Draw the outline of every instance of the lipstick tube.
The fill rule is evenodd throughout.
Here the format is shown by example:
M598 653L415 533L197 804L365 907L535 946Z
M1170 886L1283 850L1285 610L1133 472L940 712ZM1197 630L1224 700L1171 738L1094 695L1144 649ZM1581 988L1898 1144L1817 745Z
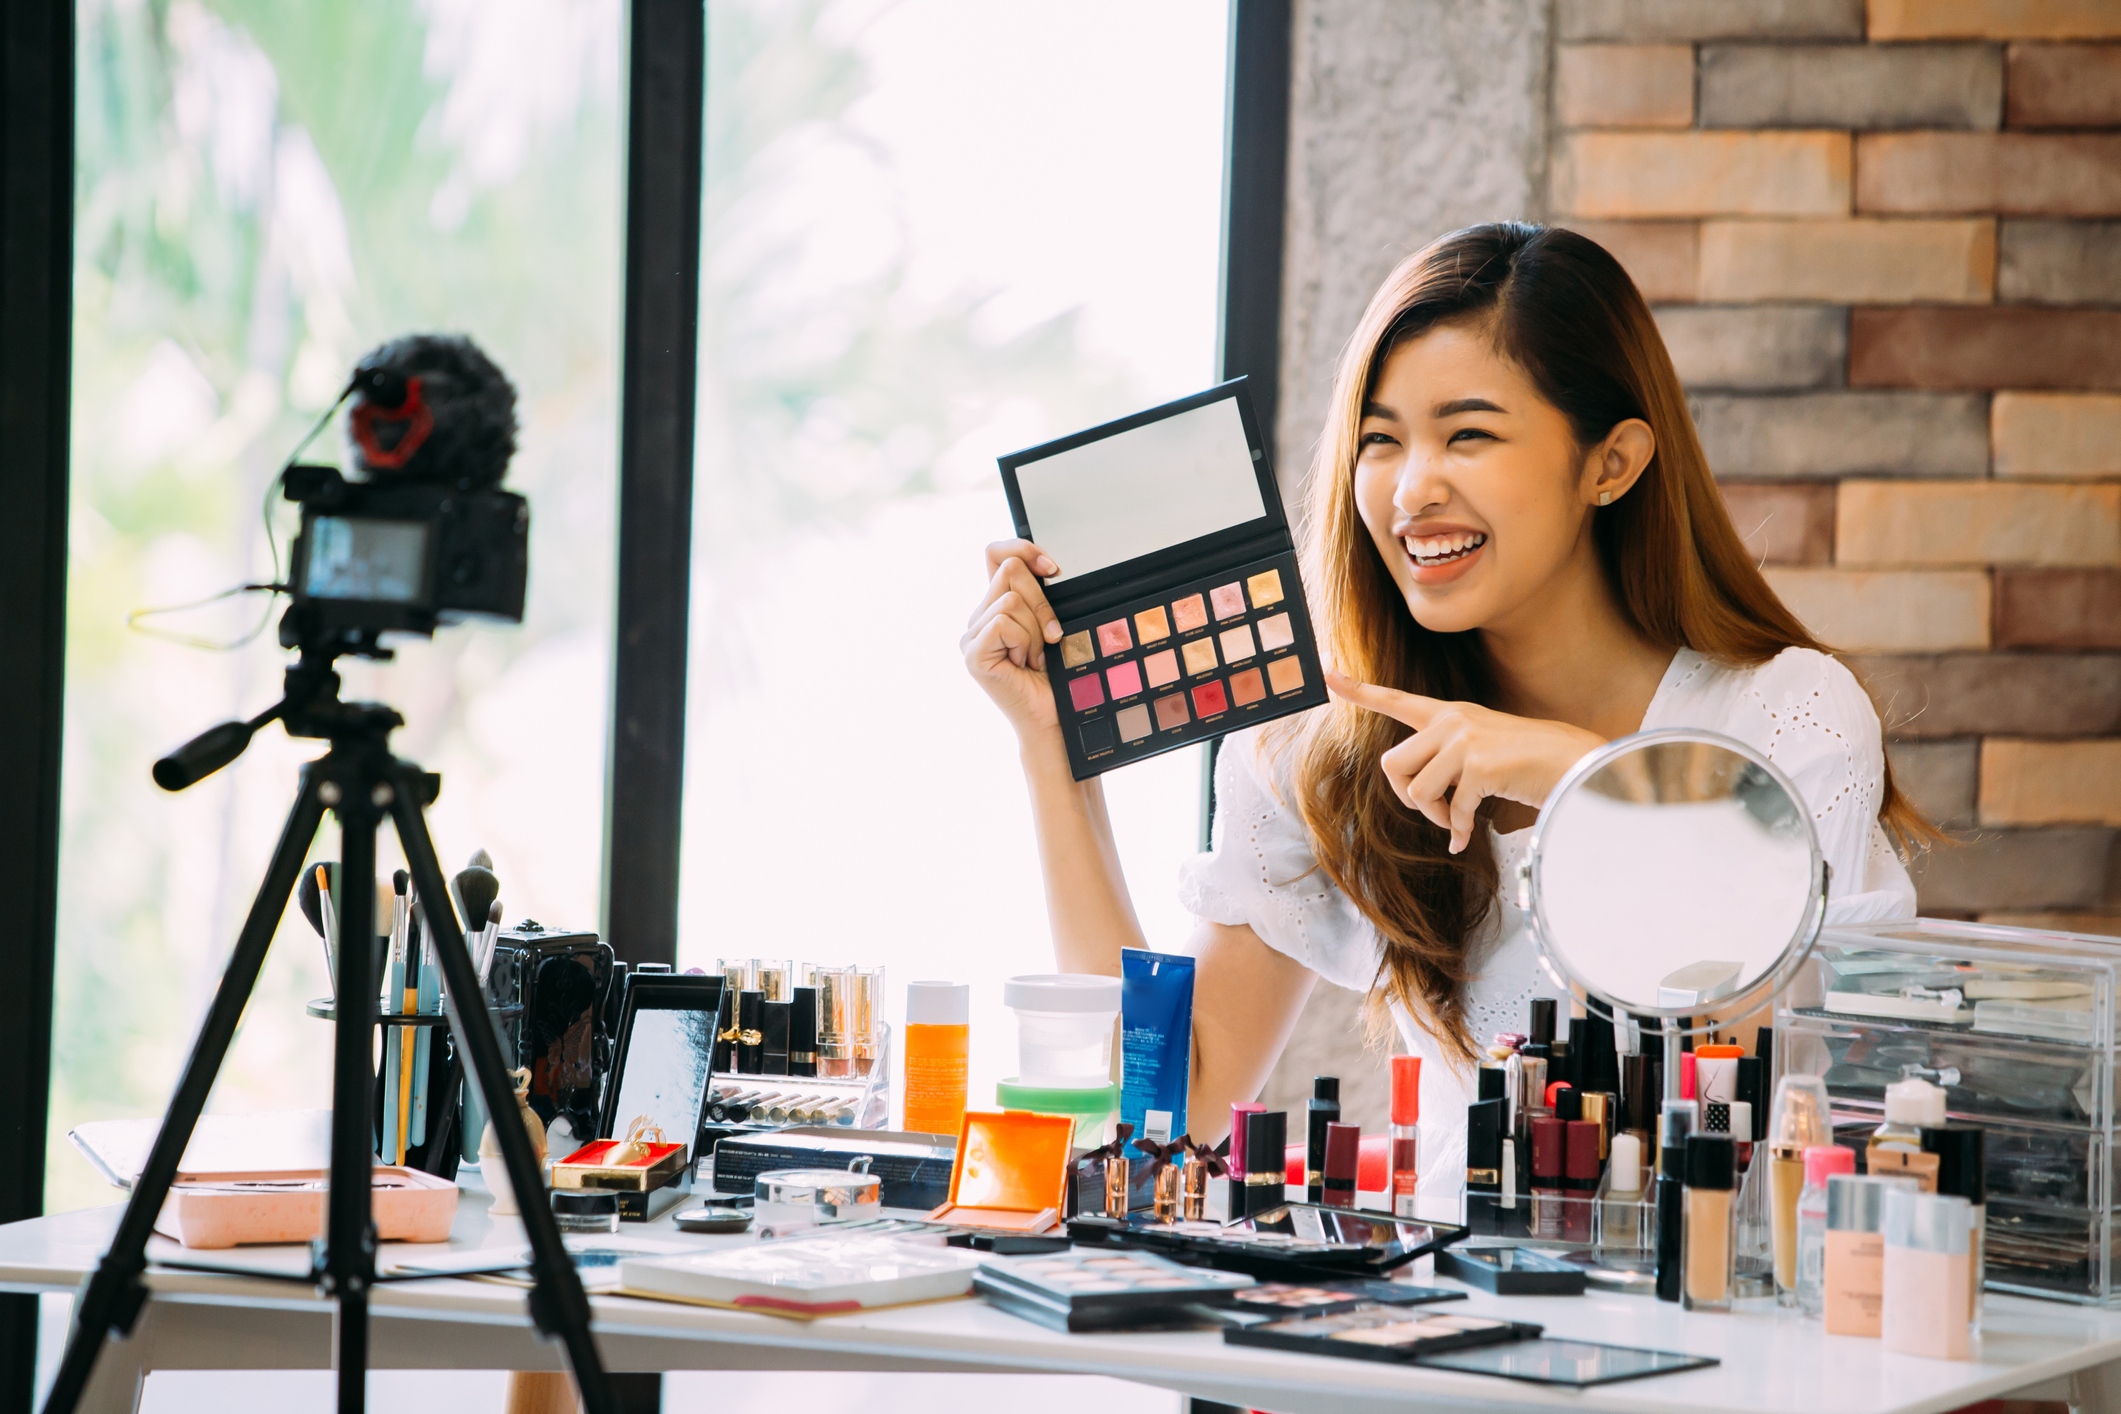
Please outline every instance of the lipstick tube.
M1514 1190L1504 1186L1502 1149L1509 1142L1501 1135L1505 1104L1502 1100L1475 1101L1467 1110L1467 1166L1465 1174L1465 1214L1467 1227L1476 1234L1499 1235L1504 1231L1499 1200L1506 1199L1514 1205Z
M1565 1195L1560 1205L1563 1238L1569 1242L1589 1243L1594 1231L1595 1199L1602 1171L1598 1153L1600 1126L1595 1120L1566 1121L1564 1189Z
M793 989L788 1040L788 1072L791 1076L815 1078L819 1071L818 1040L818 994L816 988L805 985Z
M736 1064L738 1072L746 1074L760 1074L763 1057L763 993L753 990L739 992L737 1013Z
M1355 1207L1361 1131L1359 1125L1332 1122L1326 1128L1322 1190L1324 1203L1329 1206Z
M1544 1117L1532 1120L1532 1190L1533 1200L1532 1229L1535 1237L1558 1239L1564 1235L1562 1217L1567 1123L1557 1118Z
M1420 1057L1400 1055L1391 1058L1391 1092L1390 1107L1388 1195L1393 1215L1404 1218L1414 1217L1419 1174L1419 1093ZM1489 1072L1483 1071L1481 1078L1485 1090ZM1471 1179L1470 1141L1468 1183ZM1484 1097L1482 1103L1499 1103Z
M1259 1213L1282 1205L1286 1200L1286 1116L1283 1112L1263 1110L1246 1115L1245 1174L1245 1216Z
M1314 1078L1314 1093L1307 1106L1305 1187L1307 1202L1318 1203L1322 1201L1323 1174L1328 1126L1339 1121L1340 1113L1338 1077L1319 1076Z

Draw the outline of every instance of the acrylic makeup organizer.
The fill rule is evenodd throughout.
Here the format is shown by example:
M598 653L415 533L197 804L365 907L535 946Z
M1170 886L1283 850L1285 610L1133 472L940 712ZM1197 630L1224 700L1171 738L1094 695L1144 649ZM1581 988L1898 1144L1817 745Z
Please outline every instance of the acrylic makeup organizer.
M798 1125L878 1130L888 1128L891 1027L879 1021L876 1026L876 1055L868 1074L835 1077L735 1072L715 1074L711 1082L704 1131L713 1138L761 1132ZM752 1102L741 1101L747 1095L758 1097Z
M1778 1045L1791 1071L1824 1075L1833 1105L1836 1141L1861 1150L1883 1115L1882 1087L1911 1072L1946 1088L1949 1119L1987 1129L1987 1289L2094 1305L2121 1306L2121 1264L2115 1249L2116 1163L2114 1149L2115 1000L2121 977L2121 940L2073 934L1922 919L1824 930L1811 963L1777 1008Z

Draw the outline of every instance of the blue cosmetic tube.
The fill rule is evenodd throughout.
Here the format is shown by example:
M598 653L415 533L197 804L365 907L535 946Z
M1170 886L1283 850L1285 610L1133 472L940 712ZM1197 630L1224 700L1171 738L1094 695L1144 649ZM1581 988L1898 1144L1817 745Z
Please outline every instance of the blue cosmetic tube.
M1186 1132L1195 959L1187 955L1123 948L1121 1011L1123 1066L1121 1121L1134 1125L1136 1134L1150 1133L1149 1114L1169 1115L1166 1140Z

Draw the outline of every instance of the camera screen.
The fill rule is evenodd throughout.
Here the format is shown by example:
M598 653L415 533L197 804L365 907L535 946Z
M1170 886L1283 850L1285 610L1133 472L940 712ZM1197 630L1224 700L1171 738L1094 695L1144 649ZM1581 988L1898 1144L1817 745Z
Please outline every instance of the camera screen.
M418 603L423 599L429 528L426 522L316 516L309 525L303 592L312 598L395 603Z

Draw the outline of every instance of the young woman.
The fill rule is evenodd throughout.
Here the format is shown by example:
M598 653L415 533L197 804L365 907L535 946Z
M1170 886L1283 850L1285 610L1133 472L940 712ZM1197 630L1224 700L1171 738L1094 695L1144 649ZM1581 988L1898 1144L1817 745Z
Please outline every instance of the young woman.
M1775 597L1734 531L1689 419L1680 385L1646 304L1616 260L1589 239L1566 230L1511 223L1454 232L1399 265L1374 297L1345 350L1310 481L1303 553L1336 701L1325 709L1230 736L1219 755L1213 851L1183 869L1182 898L1199 920L1191 1113L1196 1138L1225 1129L1229 1103L1257 1095L1317 977L1370 994L1422 1058L1422 1186L1458 1187L1475 1057L1495 1032L1523 1029L1532 996L1558 995L1503 881L1512 875L1537 808L1571 765L1602 742L1645 729L1682 726L1722 732L1757 747L1793 779L1808 804L1833 876L1830 923L1913 916L1914 892L1895 849L1927 829L1892 783L1870 698ZM1038 582L1058 568L1036 545L1013 540L988 547L991 584L962 641L969 670L1014 725L1034 809L1056 954L1063 970L1117 974L1122 946L1143 946L1098 785L1072 780L1043 668L1060 631Z

